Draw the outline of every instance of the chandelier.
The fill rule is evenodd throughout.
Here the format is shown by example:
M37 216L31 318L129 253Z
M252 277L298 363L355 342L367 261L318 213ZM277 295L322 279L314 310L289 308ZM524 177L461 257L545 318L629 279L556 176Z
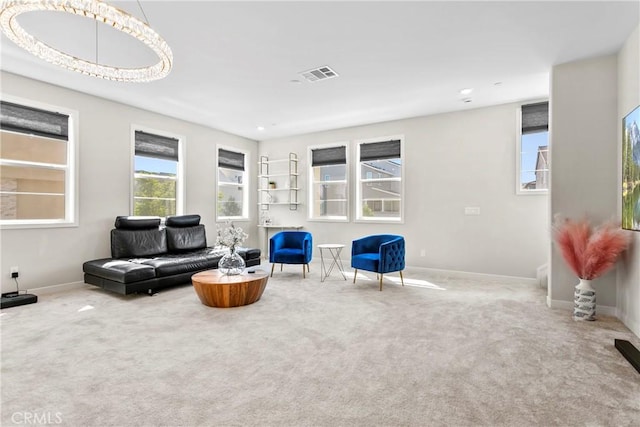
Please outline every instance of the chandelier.
M38 57L56 65L91 76L111 80L126 82L148 82L166 77L172 68L173 57L171 49L161 36L146 23L117 8L98 0L3 0L0 6L0 27L6 36L20 47ZM136 68L124 68L100 64L75 57L46 44L27 32L18 22L17 18L20 14L33 11L55 11L73 14L93 19L99 23L103 23L131 36L142 42L154 52L160 60L154 65Z

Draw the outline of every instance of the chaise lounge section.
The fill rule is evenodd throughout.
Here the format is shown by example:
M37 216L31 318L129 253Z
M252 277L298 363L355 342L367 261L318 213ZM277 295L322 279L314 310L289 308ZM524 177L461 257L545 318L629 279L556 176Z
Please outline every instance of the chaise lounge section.
M205 229L200 222L200 215L168 216L163 227L159 217L136 217L118 216L115 221L115 227L111 232L111 258L106 258L88 261L83 264L84 282L124 295L134 293L144 292L151 294L162 288L171 286L191 283L191 276L197 272L217 268L219 259L226 253L224 248L207 247ZM244 258L247 267L260 265L260 249L240 248L237 252Z

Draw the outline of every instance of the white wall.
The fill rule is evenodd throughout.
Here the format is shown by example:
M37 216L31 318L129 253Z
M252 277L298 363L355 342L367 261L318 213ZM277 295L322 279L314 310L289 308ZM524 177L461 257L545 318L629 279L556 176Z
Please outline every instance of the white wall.
M617 112L617 55L598 58L555 66L552 71L550 104L551 118L551 215L559 213L571 218L579 219L585 216L597 223L616 217L616 208L620 194L618 167L619 157L617 146L619 122ZM552 306L562 306L562 302L573 301L574 286L578 283L578 279L567 267L553 244L550 269L549 294ZM594 281L598 305L612 307L616 305L615 272L611 272Z
M199 213L207 230L208 244L215 243L216 155L215 148L217 143L250 151L251 182L256 180L257 142L208 128L59 87L7 73L2 73L2 93L79 111L79 226L70 228L7 229L0 231L1 251L0 275L3 293L14 290L15 286L9 275L10 266L19 266L21 290L82 281L82 263L87 260L110 256L109 232L117 215L130 214L131 144L131 123L180 135L186 136L186 196L185 213ZM248 245L258 246L256 222L256 196L252 186L250 193L251 221L243 224L251 236Z
M617 302L618 316L636 335L640 336L640 233L634 232L631 250L626 253L618 269L617 292ZM635 29L618 55L618 124L622 124L622 119L632 110L640 104L640 26ZM621 125L618 125L618 188L621 188L622 167L621 162ZM618 196L618 215L621 216L621 198Z
M288 208L272 207L269 214L278 223L300 224L313 233L315 243L344 243L343 260L349 258L351 239L374 233L396 233L406 236L407 264L413 266L522 277L535 277L537 267L547 262L549 238L547 215L548 196L519 196L515 194L516 104L499 106L361 126L260 142L260 154L283 158L292 150L302 158L303 188L300 197L304 202L299 211L291 213ZM355 191L354 170L351 166L351 223L312 222L307 220L307 147L338 142L349 142L349 153L353 167L355 156L354 140L399 135L405 136L405 224L370 224L354 223L353 206ZM481 216L464 216L464 206L481 207ZM420 257L420 249L426 249L426 257Z

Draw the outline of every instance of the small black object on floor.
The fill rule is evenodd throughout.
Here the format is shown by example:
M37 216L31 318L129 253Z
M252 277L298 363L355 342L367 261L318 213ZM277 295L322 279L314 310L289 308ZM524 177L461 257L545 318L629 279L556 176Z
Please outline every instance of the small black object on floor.
M8 293L2 294L0 306L1 309L30 304L37 302L37 296L32 294L19 294L15 292Z
M619 339L614 339L615 346L620 352L640 374L640 351L632 344L628 341Z

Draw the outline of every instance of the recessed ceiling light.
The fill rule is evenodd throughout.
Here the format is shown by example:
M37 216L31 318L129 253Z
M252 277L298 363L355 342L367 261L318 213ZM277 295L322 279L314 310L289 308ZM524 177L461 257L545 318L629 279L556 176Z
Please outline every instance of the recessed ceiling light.
M502 82L500 81L497 82L496 83L495 81L494 86L498 86L502 85Z
M258 126L257 129L259 131L264 131L265 129L266 128L262 126Z
M301 84L301 81L296 79L292 79L291 81L290 79L290 83L295 84Z
M472 101L472 99L470 98L465 98L461 100L465 103L471 103Z
M465 88L461 90L460 89L460 94L463 95L469 95L473 90L473 88Z

